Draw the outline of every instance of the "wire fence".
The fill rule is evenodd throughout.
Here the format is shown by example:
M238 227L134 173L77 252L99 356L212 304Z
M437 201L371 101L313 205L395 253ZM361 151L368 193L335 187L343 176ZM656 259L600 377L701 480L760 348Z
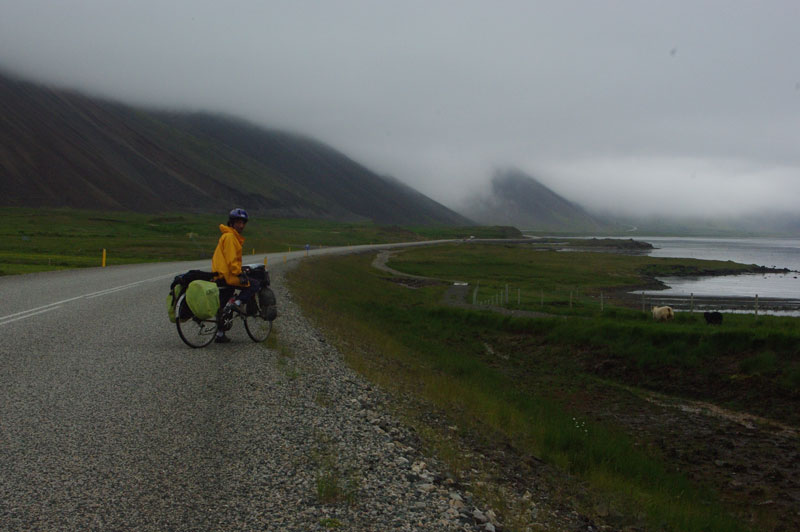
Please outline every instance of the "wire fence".
M471 299L472 304L477 306L527 310L538 310L550 307L568 308L572 310L581 309L605 311L611 304L619 305L630 308L638 308L644 313L649 313L654 306L669 306L676 310L690 313L712 311L720 311L744 313L786 313L792 315L800 315L800 298L764 298L756 294L752 296L710 296L653 294L645 292L613 293L597 292L587 293L579 288L550 290L514 287L509 284L482 288L479 282L472 290Z

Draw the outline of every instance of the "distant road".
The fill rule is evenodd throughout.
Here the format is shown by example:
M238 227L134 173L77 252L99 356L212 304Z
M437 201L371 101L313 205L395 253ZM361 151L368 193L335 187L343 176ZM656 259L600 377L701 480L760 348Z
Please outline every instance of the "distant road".
M165 287L174 276L190 269L210 270L210 257L208 260L183 262L142 264L55 271L13 276L0 276L0 295L2 299L0 310L0 331L13 324L16 331L29 328L34 331L38 322L34 319L54 318L89 327L85 317L74 315L87 307L104 307L108 298L112 299L119 310L126 308L133 312L138 293L149 293L156 285L166 298ZM320 248L287 252L253 255L244 255L243 264L263 264L266 258L267 267L304 257L328 254L343 254L368 250L445 243L453 240L433 241ZM90 335L95 333L86 331Z

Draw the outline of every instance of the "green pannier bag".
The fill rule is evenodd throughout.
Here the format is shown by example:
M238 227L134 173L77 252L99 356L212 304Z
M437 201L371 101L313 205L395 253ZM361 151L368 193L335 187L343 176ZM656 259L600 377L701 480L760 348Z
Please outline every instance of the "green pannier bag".
M171 322L175 323L177 317L183 322L191 318L192 316L191 308L187 308L184 304L180 310L181 315L176 317L176 304L182 294L191 282L196 280L207 281L213 281L215 273L199 270L190 270L185 273L175 276L170 286L170 290L166 300L168 315Z
M182 292L183 287L179 284L175 284L170 291L167 296L167 300L166 301L168 314L170 322L175 323L176 321L175 310L175 306Z
M219 287L213 282L198 280L194 280L187 286L185 297L188 305L194 315L201 320L210 319L216 316L219 308Z

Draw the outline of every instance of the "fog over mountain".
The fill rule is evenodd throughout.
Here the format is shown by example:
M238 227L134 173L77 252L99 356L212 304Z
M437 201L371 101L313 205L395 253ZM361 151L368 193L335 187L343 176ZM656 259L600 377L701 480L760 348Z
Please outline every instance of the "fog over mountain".
M737 216L793 212L800 203L800 61L799 3L792 0L756 2L701 0L696 2L529 0L448 2L345 0L330 2L251 0L229 3L194 0L119 2L94 1L6 0L0 3L0 67L20 75L132 103L181 110L223 112L269 128L295 131L321 140L380 174L392 175L451 208L487 185L495 167L515 166L561 196L590 209L628 215Z
M613 230L614 226L596 219L580 206L555 193L534 178L516 169L504 169L496 171L491 181L491 189L485 193L478 193L465 201L460 210L470 218L486 225L509 225L524 229L530 229L538 231L555 231L600 232Z

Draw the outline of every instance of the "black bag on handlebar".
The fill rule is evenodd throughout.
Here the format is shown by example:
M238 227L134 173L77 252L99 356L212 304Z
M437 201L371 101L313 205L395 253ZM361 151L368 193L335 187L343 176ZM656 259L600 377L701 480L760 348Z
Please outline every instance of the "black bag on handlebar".
M260 281L261 286L269 286L270 282L269 273L263 265L258 265L254 266L244 266L243 269L249 279L250 278Z

